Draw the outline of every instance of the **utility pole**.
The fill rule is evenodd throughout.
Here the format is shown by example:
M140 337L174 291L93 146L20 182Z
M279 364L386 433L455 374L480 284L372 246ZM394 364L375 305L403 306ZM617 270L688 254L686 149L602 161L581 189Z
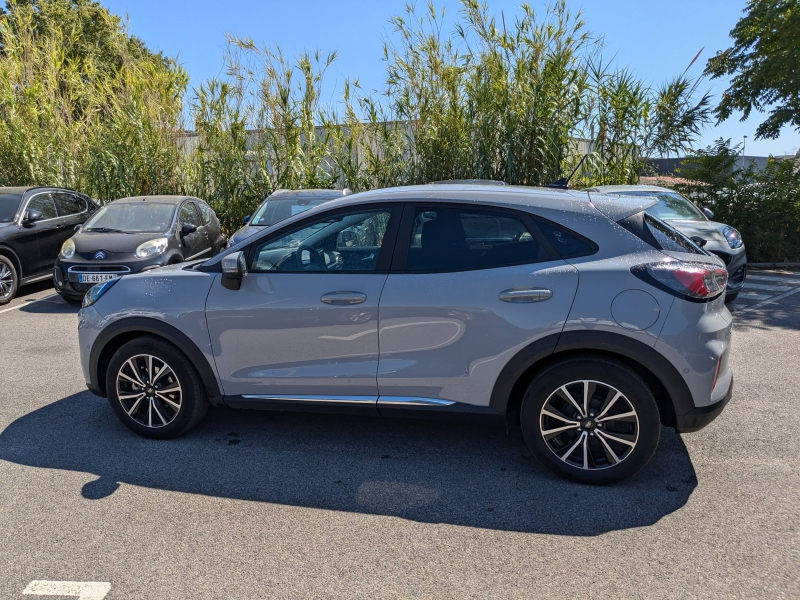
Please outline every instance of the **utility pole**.
M743 171L745 167L745 165L744 167L745 159L745 152L747 135L743 135L743 143L742 156L741 167Z

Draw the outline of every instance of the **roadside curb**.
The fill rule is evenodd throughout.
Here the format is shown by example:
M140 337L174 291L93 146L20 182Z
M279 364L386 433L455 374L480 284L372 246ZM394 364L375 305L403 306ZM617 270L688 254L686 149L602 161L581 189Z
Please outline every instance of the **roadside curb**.
M784 262L780 263L748 263L748 268L763 269L783 268L786 269L800 269L800 262Z

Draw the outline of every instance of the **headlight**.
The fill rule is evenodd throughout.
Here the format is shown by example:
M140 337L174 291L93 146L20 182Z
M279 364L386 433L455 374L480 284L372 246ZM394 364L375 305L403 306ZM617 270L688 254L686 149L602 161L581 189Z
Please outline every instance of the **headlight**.
M148 258L160 255L166 251L168 244L168 238L157 238L143 243L136 249L135 254L138 258Z
M728 225L723 231L723 235L724 235L730 247L734 249L741 247L743 243L742 237L739 231L734 228Z
M82 307L85 308L90 306L97 302L110 288L118 282L120 278L115 278L93 286L85 295L83 299Z
M75 255L76 247L72 237L64 242L59 253L62 259L67 259L71 258Z

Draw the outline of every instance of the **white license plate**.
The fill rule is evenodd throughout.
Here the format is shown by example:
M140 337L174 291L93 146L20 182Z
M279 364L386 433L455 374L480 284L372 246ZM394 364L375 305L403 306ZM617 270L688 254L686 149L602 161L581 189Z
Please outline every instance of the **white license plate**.
M79 283L100 283L119 277L119 275L113 274L98 274L88 273L86 274L79 274L78 279Z

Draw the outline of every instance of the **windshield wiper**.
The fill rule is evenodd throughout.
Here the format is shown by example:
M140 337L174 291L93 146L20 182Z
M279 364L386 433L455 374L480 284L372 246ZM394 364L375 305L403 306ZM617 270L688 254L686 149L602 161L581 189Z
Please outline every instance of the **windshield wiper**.
M104 227L92 227L90 228L85 228L84 231L94 232L115 233L130 233L125 231L117 229Z

